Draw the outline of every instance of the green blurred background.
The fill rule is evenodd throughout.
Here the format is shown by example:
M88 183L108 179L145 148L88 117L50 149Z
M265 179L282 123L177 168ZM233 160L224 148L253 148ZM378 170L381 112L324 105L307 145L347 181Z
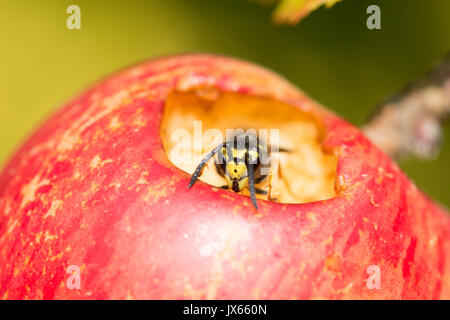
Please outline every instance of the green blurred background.
M288 78L312 97L357 125L361 125L376 105L382 100L400 89L410 80L420 76L450 50L450 1L444 0L344 0L329 10L322 8L314 12L297 26L277 26L270 21L273 7L246 0L156 0L150 1L50 0L33 3L22 0L2 1L0 7L0 167L4 164L13 151L49 113L91 83L121 68L152 57L176 53L197 51L221 53L251 60L274 70ZM450 206L449 177L450 143L446 142L438 158L433 161L408 160L400 164L422 189L445 205ZM382 30L367 30L366 25L366 7L374 3L381 7ZM66 9L71 3L81 7L82 30L67 30L66 25ZM450 131L447 125L446 136L450 138Z

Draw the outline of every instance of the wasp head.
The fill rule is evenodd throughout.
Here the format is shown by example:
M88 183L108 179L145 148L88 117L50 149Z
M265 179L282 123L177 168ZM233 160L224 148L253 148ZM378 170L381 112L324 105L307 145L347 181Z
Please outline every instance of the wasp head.
M227 148L223 147L222 151L224 162L223 166L222 164L223 173L229 188L235 192L241 193L245 188L249 182L247 161L248 162L249 158L257 158L258 154L256 152L252 151L249 152L247 148L240 149L232 148Z

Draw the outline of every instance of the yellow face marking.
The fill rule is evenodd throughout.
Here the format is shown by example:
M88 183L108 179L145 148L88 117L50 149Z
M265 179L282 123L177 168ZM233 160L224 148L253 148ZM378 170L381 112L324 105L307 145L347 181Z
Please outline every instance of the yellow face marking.
M247 185L248 181L248 177L245 177L237 181L237 185L239 190L239 192L242 192L244 190ZM227 175L225 175L225 177L227 184L229 188L230 189L234 191L233 188L233 180Z
M248 182L248 177L245 177L238 181L239 190L242 191L243 191L246 186Z
M245 157L248 149L239 150L241 149L231 148L231 154L227 154L227 149L224 147L222 151L226 164L225 172L224 176L226 180L228 187L232 190L236 192L242 192L246 187L248 183L247 171L247 167L245 163ZM249 154L251 159L257 159L259 156L256 151L251 151ZM238 158L237 162L234 161Z
M231 179L239 179L243 178L246 174L247 173L247 169L245 163L242 162L237 164L234 162L230 162L226 164L227 175L228 174L229 175Z

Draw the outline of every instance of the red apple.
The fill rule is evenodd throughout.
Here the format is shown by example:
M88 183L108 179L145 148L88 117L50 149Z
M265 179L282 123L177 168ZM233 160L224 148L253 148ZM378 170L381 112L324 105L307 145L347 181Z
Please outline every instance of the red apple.
M32 135L11 159L0 175L0 297L7 299L205 299L429 299L450 298L450 223L448 212L424 195L387 156L368 141L359 130L317 104L279 76L256 65L226 57L207 55L184 55L153 60L121 72L87 90L53 115ZM281 166L285 175L273 185L278 187L278 202L258 199L259 210L253 209L249 197L217 188L200 181L188 190L192 163L184 168L171 157L170 130L195 121L196 104L206 110L225 110L214 117L211 111L202 119L208 128L216 125L220 127L243 125L281 126L281 142L296 150ZM203 180L208 182L214 170L207 168ZM300 124L306 134L291 135ZM293 188L291 197L286 195L288 186ZM288 111L292 105L298 111Z

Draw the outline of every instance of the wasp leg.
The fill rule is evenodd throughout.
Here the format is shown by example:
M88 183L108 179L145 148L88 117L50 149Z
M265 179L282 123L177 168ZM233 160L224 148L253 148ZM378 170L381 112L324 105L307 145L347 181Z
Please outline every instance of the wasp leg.
M256 195L257 194L264 194L264 195L268 194L268 191L257 188L255 188Z
M258 209L255 193L255 185L254 168L252 164L249 164L248 167L249 184L250 194L251 200L255 208Z
M229 186L228 185L224 185L219 187L222 189L228 190L229 188Z
M222 143L222 144L218 146L205 156L198 166L193 174L188 187L191 188L197 179L201 174L202 170L204 166L220 149L225 146L225 143Z
M260 183L265 179L267 178L267 175L263 175L259 176L259 177L255 179L255 184L259 184Z

